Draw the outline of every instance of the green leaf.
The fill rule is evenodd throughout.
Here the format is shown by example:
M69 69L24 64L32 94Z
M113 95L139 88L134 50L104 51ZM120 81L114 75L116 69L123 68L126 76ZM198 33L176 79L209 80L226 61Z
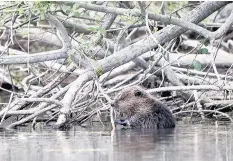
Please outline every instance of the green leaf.
M75 11L74 10L73 15L76 17L80 17L81 14L79 13L81 12Z
M200 54L208 54L208 49L206 48L201 48L199 51Z
M45 13L44 12L40 12L40 18L41 20L45 20Z
M1 20L0 22L0 26L3 26L4 22L4 20Z
M193 63L194 70L195 69L199 71L201 71L201 69L202 67L200 62L196 60L194 60Z
M103 69L102 65L96 69L96 73L99 78L103 73Z
M99 28L99 32L102 34L105 34L106 32L107 31L103 28Z
M154 27L154 30L155 32L158 31L158 27Z
M153 13L158 14L159 14L159 11L161 11L157 8L156 7L153 11Z
M74 4L72 8L72 11L76 11L79 7L79 5L78 4Z
M96 31L96 28L94 27L88 27L88 30L92 31Z
M24 8L19 7L21 8L18 8L19 15L20 15L24 12L23 9Z
M16 54L12 51L9 51L9 55L14 55Z

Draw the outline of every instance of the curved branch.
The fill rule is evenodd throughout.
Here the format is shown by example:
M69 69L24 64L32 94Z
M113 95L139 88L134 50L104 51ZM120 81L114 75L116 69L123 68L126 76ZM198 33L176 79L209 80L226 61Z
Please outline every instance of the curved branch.
M124 9L111 7L105 7L97 5L81 2L79 2L79 7L100 12L112 13L120 15L128 15L140 17L147 13L148 14L148 18L153 20L160 21L164 23L176 25L184 28L192 30L207 38L208 39L216 39L220 37L232 26L233 21L233 14L230 15L230 16L224 24L224 25L219 28L216 32L211 32L206 29L199 26L195 24L181 19L173 18L174 17L159 14L155 14L150 12L146 12L144 13L139 10Z
M106 30L110 28L117 16L116 14L106 14L103 20L103 23L101 24L101 28L104 28ZM96 45L100 43L103 37L103 36L102 34L98 32L97 34L97 38L94 40L94 44Z
M70 75L70 73L64 73L59 76L56 77L53 81L49 83L41 89L31 96L31 98L40 97L42 96L58 85L58 84ZM65 29L64 27L61 27L61 22L55 18L54 19L50 17L53 17L54 16L49 15L52 22L51 20L51 24L56 25L56 26L58 30L58 34L59 38L64 39L62 40L63 44L63 48L60 50L69 50L70 44L69 37L65 37L69 35L68 34ZM17 98L16 100L11 103L10 107L11 110L15 110L19 109L25 105L27 103L24 101L19 105L17 104L18 102ZM72 64L71 64L68 70L70 72L74 71L77 68ZM5 109L4 109L0 111L0 117L5 113ZM67 33L59 33L60 32L65 32ZM59 23L60 25L58 25ZM32 55L34 55L33 53ZM49 56L48 54L47 56Z
M111 55L104 59L95 62L92 65L97 72L104 73L112 69L128 62L148 51L155 48L159 45L158 43L162 44L173 39L181 34L186 31L186 29L171 25L163 29L153 35L158 41L155 43L152 37L148 37L115 53ZM79 77L72 85L69 90L64 97L62 101L64 105L60 112L61 113L55 125L57 128L65 124L68 120L69 115L72 102L74 99L75 95L82 85L95 77L95 71L90 70L85 73L79 76ZM185 19L195 23L199 22L208 16L215 11L228 3L229 2L220 2L214 1L216 2L205 2L195 9L191 11ZM106 8L105 6L101 8Z
M74 81L66 94L62 100L63 106L64 107L60 109L60 114L56 123L55 126L57 128L61 127L65 123L69 120L70 108L73 101L75 97L76 92L79 91L79 90L84 84L93 79L96 75L93 70L88 70L81 75Z
M186 29L171 25L157 32L152 36L156 39L157 39L158 43L154 42L153 38L150 36L139 41L109 56L104 59L97 61L96 66L96 68L102 67L104 73L114 68L124 64L139 56L148 51L158 46L158 44L162 44L171 40L186 31ZM188 20L192 22L197 23L199 22L211 14L215 11L228 3L229 2L220 2L214 1L216 2L205 2L200 5L200 6L193 10L183 19Z
M43 103L42 103L36 108L34 108L28 111L26 110L17 110L19 111L13 110L7 111L6 115L15 114L25 113L30 114L30 115L8 126L10 128L12 128L16 126L26 122L41 114L54 108L58 106L54 105L51 105L47 107L45 107L49 104L45 102ZM70 85L68 85L62 89L50 98L52 99L56 99L62 95L69 89ZM33 113L30 113L31 112Z
M220 87L212 85L194 85L192 86L177 86L163 87L152 89L146 90L150 93L154 93L168 91L180 91L195 90L212 90L216 91L225 90L233 90L233 87L231 86L226 86Z
M66 50L65 50L59 49L61 50L57 50L44 52L33 54L14 55L8 56L1 56L0 59L0 65L6 65L19 64L36 63L40 62L53 60L66 58L67 56Z
M28 122L26 121L30 120L39 115L56 107L55 105L50 105L52 106L49 106L36 112L35 112L29 116L20 120L9 125L7 128L12 128L23 123Z
M0 59L0 65L19 64L34 63L52 60L66 58L67 56L67 52L71 46L71 41L65 28L59 20L55 17L50 14L47 14L46 16L48 20L51 25L56 31L57 35L62 42L63 46L62 49L58 50L44 52L33 54L14 55L12 56L1 56Z
M50 24L55 30L57 35L62 42L63 46L64 51L65 50L68 50L71 46L71 39L70 39L68 34L65 28L61 22L54 16L49 13L46 16L47 19Z
M55 104L62 107L63 105L61 102L51 98L21 98L20 101L31 102L46 102L51 104Z
M219 111L213 110L200 110L202 111L196 110L190 110L186 111L181 111L173 114L176 115L184 113L192 113L193 112L198 113L202 112L207 113L216 113L226 117L227 118L232 122L233 122L233 120L229 115Z

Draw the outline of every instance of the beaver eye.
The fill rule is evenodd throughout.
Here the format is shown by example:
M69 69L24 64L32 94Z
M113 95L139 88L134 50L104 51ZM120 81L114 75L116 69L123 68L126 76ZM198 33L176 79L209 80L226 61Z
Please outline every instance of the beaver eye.
M143 94L141 91L136 91L135 94L136 97L140 97L144 95Z

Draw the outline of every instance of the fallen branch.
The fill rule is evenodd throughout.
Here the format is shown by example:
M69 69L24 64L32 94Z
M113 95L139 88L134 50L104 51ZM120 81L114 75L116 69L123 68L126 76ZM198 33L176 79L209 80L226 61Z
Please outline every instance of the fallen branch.
M55 104L62 107L63 105L61 102L51 98L21 98L20 101L31 102L46 102L50 104Z
M26 111L27 114L31 114L30 115L16 122L9 125L9 126L7 127L12 128L16 126L24 123L45 112L50 110L58 106L56 105L52 105L48 106L48 103L44 102L39 105L39 106L34 108L29 111ZM51 99L56 99L65 93L70 87L70 85L67 85L67 86L52 96ZM15 111L13 110L9 111L5 114L8 115L8 114L10 115L12 111L12 114L17 113L15 114L20 113L26 112L22 110Z
M227 118L232 122L233 122L233 120L229 115L219 111L213 110L202 110L201 112L202 112L207 113L214 113L219 114ZM172 114L175 115L186 113L191 113L195 112L196 113L201 113L199 112L201 111L197 110L189 110L185 111L182 111L174 113Z
M233 86L226 86L220 87L212 85L194 85L190 86L178 86L162 87L154 89L152 89L146 90L150 93L154 93L168 91L180 91L195 90L212 90L216 91L227 90L233 90Z
M0 63L1 65L16 64L36 63L39 62L54 60L64 58L68 57L67 56L67 52L69 49L71 45L71 41L66 30L63 25L57 22L59 20L50 14L47 14L47 18L49 22L53 27L57 29L57 34L62 42L63 45L61 49L57 50L44 52L33 54L14 55L10 56L1 56L0 59Z
M176 25L184 28L192 30L196 32L210 40L219 38L232 26L233 22L233 11L232 13L228 18L224 24L216 31L215 32L211 32L206 29L199 26L193 23L188 22L181 19L173 18L174 17L158 14L156 14L149 12L137 10L125 9L110 7L101 6L87 3L79 2L79 7L81 7L89 10L93 10L98 12L102 12L115 14L122 15L129 15L134 16L141 17L146 14L148 14L148 18L153 20L160 21L164 23ZM72 5L72 2L68 2L68 4Z

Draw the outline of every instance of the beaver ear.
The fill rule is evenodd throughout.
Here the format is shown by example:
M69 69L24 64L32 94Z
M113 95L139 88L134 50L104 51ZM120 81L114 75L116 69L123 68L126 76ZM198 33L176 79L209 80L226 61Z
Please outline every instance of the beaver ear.
M136 91L135 94L135 96L139 97L143 96L143 93L140 91Z

